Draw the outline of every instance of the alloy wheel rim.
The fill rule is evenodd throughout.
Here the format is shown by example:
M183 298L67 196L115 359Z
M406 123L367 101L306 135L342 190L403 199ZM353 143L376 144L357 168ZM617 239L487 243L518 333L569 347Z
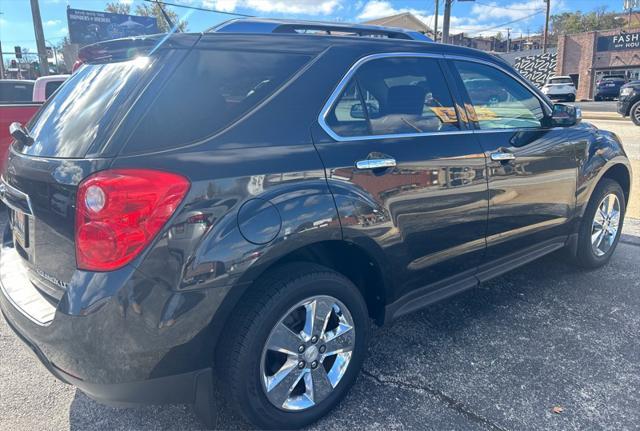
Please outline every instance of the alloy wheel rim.
M634 116L636 120L636 121L640 123L640 106L634 110Z
M591 237L592 249L595 255L599 257L603 256L609 252L612 247L617 236L620 220L620 203L618 197L614 194L608 194L603 199L598 206L592 224Z
M320 403L332 393L344 376L350 363L355 345L355 329L352 315L344 304L332 296L313 296L302 301L290 308L272 329L262 352L260 366L260 376L263 388L268 399L274 406L286 411L298 411L310 408Z

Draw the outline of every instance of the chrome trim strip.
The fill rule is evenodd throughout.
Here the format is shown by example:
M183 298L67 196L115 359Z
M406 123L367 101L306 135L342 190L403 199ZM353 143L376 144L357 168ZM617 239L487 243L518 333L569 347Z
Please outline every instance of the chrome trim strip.
M438 54L432 53L394 52L390 53L381 53L369 55L361 58L353 64L340 81L324 105L318 117L318 122L322 129L335 141L342 142L381 139L406 138L447 135L466 134L471 134L475 132L488 133L488 132L505 131L513 132L517 129L499 129L465 130L441 132L431 132L402 134L370 135L343 137L334 132L326 123L326 119L331 109L346 87L353 76L362 65L370 61L385 58L431 58L466 61L479 63L493 67L512 77L533 93L548 110L547 114L552 114L552 108L547 101L542 98L538 93L532 90L530 85L523 79L497 64L477 58L457 55ZM532 128L528 130L537 130L537 128Z
M17 189L10 185L5 181L3 176L0 180L0 199L6 206L18 211L24 212L24 208L19 208L12 204L6 197L7 193L25 200L27 204L29 212L25 214L32 216L34 215L32 205L29 196L23 192Z

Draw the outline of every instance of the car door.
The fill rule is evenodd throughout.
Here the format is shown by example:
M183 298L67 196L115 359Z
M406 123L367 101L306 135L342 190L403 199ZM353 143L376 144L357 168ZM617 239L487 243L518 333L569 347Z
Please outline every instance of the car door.
M362 59L346 75L325 106L313 139L325 166L329 184L336 201L345 239L379 251L391 270L391 274L383 274L392 280L398 297L415 289L424 288L420 293L459 281L464 284L476 282L474 274L484 252L488 194L485 173L485 157L478 142L473 139L472 131L460 120L438 58L417 54L379 54Z
M569 233L576 199L577 160L574 152L575 144L586 139L586 133L578 128L547 127L551 108L518 77L497 65L469 60L454 60L451 66L467 99L467 109L476 129L474 133L486 156L488 165L488 182L490 195L487 240L487 253L479 273L481 279L502 271L507 267L532 259L549 250L563 246Z

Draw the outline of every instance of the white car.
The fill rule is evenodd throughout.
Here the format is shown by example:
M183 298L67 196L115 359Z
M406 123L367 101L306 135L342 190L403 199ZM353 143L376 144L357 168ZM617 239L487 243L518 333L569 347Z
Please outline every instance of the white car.
M32 101L35 102L41 103L45 101L54 93L57 89L70 75L48 75L50 76L39 77L35 82L33 89L33 94Z
M550 98L556 100L560 99L572 102L576 101L576 89L572 79L568 76L555 76L549 78L541 91Z

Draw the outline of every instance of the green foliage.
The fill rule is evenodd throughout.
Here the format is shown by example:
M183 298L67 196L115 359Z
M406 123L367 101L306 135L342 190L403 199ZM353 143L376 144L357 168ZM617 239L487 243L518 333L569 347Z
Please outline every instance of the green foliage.
M134 15L155 17L157 19L158 27L161 32L168 32L170 29L165 19L160 6L156 3L144 3L137 6L135 10ZM125 4L118 2L111 2L106 5L105 10L106 12L122 14L131 14L131 8L129 4ZM178 14L164 6L165 10L173 23L177 26L179 32L183 32L187 30L187 21L183 20L179 20Z
M624 19L617 17L615 13L605 11L607 6L603 6L591 12L585 14L580 11L572 12L566 12L551 16L551 23L552 33L556 36L563 34L571 34L578 33L601 30L606 30L620 28L624 25Z

